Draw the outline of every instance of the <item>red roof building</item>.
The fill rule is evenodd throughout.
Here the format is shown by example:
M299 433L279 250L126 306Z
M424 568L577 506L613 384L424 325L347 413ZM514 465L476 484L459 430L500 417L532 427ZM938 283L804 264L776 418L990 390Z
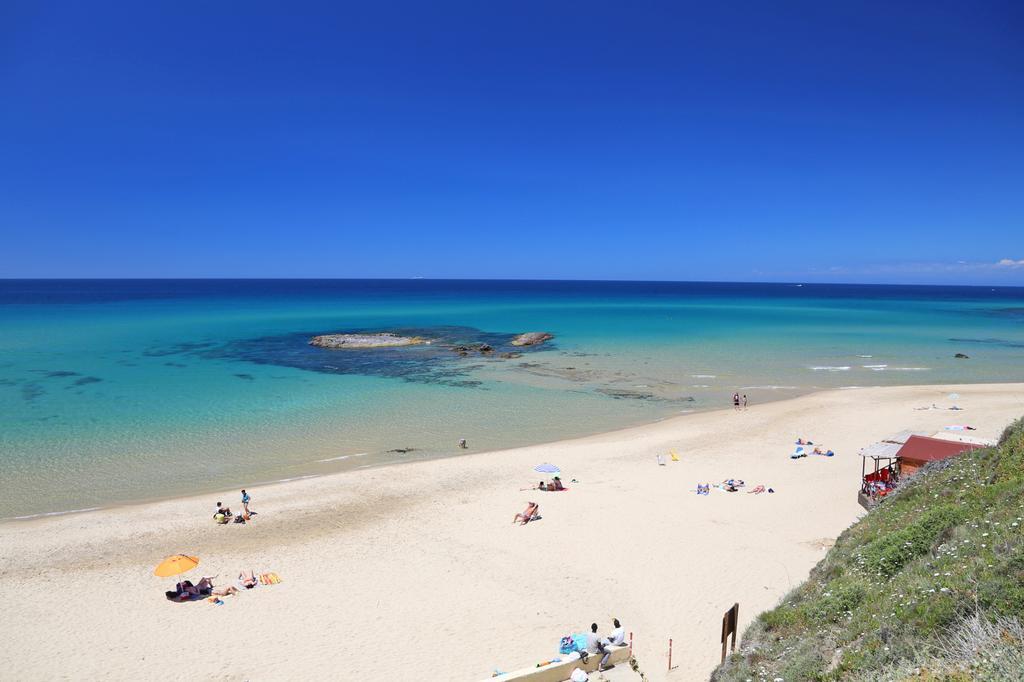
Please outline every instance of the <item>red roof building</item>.
M960 454L964 452L985 447L977 444L911 435L897 453L900 463L900 472L903 477L912 474L929 462L943 460Z

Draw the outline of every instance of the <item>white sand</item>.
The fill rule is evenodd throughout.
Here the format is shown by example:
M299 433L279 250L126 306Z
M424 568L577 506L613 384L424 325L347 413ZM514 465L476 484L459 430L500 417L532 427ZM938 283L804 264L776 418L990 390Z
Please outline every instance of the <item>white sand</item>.
M831 391L736 411L703 413L573 441L336 475L251 490L259 516L250 526L215 526L210 519L216 495L0 525L0 679L212 679L474 680L487 678L495 666L508 671L554 656L559 637L597 621L606 630L615 615L633 633L640 666L654 680L704 680L718 660L721 615L735 600L741 604L741 627L800 583L838 535L862 513L856 501L861 447L903 429L938 431L948 424L972 424L978 437L997 438L1004 426L1024 412L1024 384L887 388ZM201 556L200 573L232 576L244 568L278 571L285 582L226 599L225 604L172 604L162 596L175 580L154 578L152 568L166 555L179 552ZM563 493L519 492L540 478L531 467L551 461L582 482ZM718 482L729 476L775 487L773 496L721 492L700 498L692 492L698 482ZM789 460L797 435L831 447L838 456ZM543 519L522 528L509 523L529 498L540 501ZM949 392L958 392L963 412L915 411L917 405L945 404ZM654 456L677 449L683 461L658 467ZM668 638L674 638L676 669L666 675ZM237 509L237 491L219 496Z

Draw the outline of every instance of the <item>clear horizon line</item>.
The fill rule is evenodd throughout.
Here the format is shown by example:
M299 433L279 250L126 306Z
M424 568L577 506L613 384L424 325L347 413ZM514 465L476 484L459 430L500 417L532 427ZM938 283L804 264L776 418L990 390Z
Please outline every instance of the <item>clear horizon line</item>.
M133 277L0 277L0 282L45 282L104 281L111 282L126 281L177 281L190 282L213 281L380 281L420 281L538 282L621 283L652 284L772 284L784 286L890 286L1024 289L1024 284L964 284L942 283L876 282L871 283L839 281L764 280L658 279L607 279L551 278L481 277L433 277L419 276L397 277L189 277Z

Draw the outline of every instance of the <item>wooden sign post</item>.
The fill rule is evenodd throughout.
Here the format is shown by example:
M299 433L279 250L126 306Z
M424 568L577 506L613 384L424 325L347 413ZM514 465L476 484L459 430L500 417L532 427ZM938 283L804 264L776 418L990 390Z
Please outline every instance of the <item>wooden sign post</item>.
M722 654L721 661L724 662L727 654L727 642L730 635L732 636L731 649L735 653L739 606L736 602L723 616L721 639L722 649Z

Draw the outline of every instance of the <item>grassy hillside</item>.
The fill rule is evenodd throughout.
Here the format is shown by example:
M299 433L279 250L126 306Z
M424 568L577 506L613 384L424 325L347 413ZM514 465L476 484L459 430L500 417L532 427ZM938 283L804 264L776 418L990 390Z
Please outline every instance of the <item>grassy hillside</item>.
M845 532L805 583L788 595L775 609L761 614L743 635L741 647L711 676L714 681L891 680L1024 680L1024 453L1024 420L1020 420L1005 431L997 446L931 465L892 497Z

